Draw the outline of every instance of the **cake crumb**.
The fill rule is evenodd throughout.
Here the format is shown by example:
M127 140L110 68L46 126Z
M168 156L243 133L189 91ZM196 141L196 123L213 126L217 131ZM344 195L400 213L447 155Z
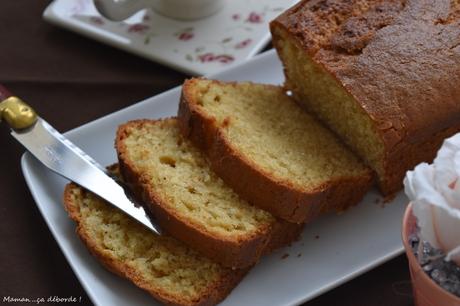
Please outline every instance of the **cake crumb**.
M390 202L394 200L397 194L398 193L395 193L385 196L383 200L383 204L385 204ZM385 205L381 205L383 206Z
M385 208L386 204L394 199L394 195L391 195L384 198L379 197L374 200L374 203L382 208Z
M314 237L316 240L320 238L320 236L319 235L315 235L315 237Z
M302 255L302 253L298 253L297 256L297 257L301 257Z
M286 254L282 255L281 259L285 259L290 256L288 253L284 253Z

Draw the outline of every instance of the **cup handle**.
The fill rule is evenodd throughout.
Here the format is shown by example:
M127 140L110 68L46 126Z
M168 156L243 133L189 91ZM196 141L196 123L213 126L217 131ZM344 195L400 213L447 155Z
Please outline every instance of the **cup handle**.
M148 8L150 6L147 0L93 0L96 8L101 15L110 20L115 21L120 21L126 19L142 9Z

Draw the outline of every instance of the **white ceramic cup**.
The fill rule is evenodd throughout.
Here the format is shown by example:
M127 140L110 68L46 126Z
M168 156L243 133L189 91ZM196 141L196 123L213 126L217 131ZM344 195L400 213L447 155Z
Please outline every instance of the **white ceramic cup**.
M225 0L93 0L96 7L102 16L114 21L121 21L131 16L140 10L147 8L151 8L160 14L172 18L182 20L193 20L203 18L212 15L217 12L223 7Z

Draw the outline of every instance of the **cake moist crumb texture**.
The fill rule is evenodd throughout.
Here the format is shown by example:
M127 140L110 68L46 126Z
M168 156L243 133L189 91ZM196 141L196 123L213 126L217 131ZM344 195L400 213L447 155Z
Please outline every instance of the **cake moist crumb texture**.
M179 111L179 116L182 132L206 152L215 171L243 197L253 204L269 211L274 215L292 222L302 222L312 220L321 212L329 210L341 210L357 203L371 183L372 177L370 170L366 167L330 132L314 118L303 110L278 86L250 83L227 83L203 79L193 79L185 82Z
M213 305L222 300L241 279L248 270L233 270L221 267L173 238L166 236L159 236L149 231L135 221L93 194L74 184L69 184L66 188L64 196L66 209L71 217L77 224L77 232L92 254L105 266L111 271L128 279L141 288L145 290L164 303L175 305Z
M116 146L122 175L126 182L132 186L134 193L146 203L162 229L208 257L225 266L241 268L251 266L257 262L262 254L276 247L275 241L282 245L285 241L279 236L281 232L288 240L301 230L301 225L279 221L269 213L250 204L241 198L212 170L205 155L180 133L176 118L160 120L142 120L132 121L120 126L117 133Z

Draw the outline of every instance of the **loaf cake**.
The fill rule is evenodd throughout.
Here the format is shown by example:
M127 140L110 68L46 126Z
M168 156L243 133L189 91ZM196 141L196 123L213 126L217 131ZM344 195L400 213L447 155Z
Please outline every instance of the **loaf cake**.
M142 120L132 121L120 126L117 132L116 145L120 169L125 182L131 186L134 193L144 201L162 229L172 236L226 267L241 268L255 264L262 254L291 241L300 233L302 226L277 220L268 212L250 205L243 200L212 171L206 158L190 141L182 136L178 128L177 120L172 118L163 120Z
M460 130L460 0L312 0L302 1L276 18L270 25L274 45L284 66L286 90L291 91L295 99L324 122L344 140L377 173L380 187L384 194L390 195L401 189L404 173L422 161L431 161L444 138Z
M145 290L161 302L171 305L214 305L223 300L244 276L248 269L234 270L222 267L189 248L182 243L168 236L159 236L151 232L126 215L93 194L74 184L70 184L66 186L64 197L65 207L71 218L77 223L77 233L92 254L109 270L116 274L129 280L139 287Z
M340 211L359 202L372 183L372 171L361 163L335 136L304 111L278 86L249 83L226 83L212 80L194 78L184 82L179 109L179 122L182 133L188 137L207 154L214 171L239 194L249 202L289 222L308 222L323 212L334 210Z

